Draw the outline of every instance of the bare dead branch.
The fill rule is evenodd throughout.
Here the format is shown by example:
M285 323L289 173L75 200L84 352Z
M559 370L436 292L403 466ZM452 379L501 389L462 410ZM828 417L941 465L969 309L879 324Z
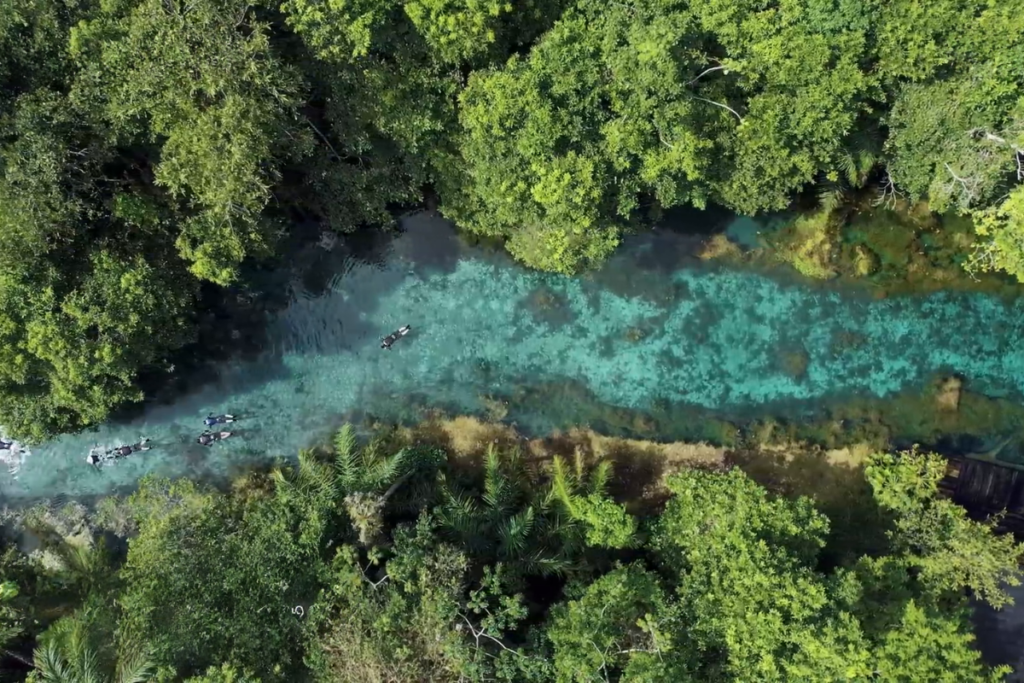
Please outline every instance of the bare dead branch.
M701 78L706 75L715 71L727 69L726 65L720 65L718 66L712 67L705 70L693 79L689 81L687 85L691 85L696 82Z
M385 574L380 580L375 582L368 577L364 568L360 567L360 571L362 576L367 583L370 584L373 589L375 589L389 579L389 575ZM367 565L367 569L373 565Z
M741 124L743 122L743 118L733 109L727 105L705 98L690 94L690 97L708 103L726 110L733 114L738 120Z
M903 195L898 189L892 179L891 175L886 170L884 181L879 189L879 195L871 204L876 207L880 206L888 209L893 209L898 198L903 197Z
M476 629L466 615L460 613L459 615L466 623L476 642L477 647L480 648L480 638L486 638L497 644L504 650L521 657L526 657L522 653L517 650L508 647L499 639L487 633L482 629Z
M341 161L342 159L341 155L339 155L325 135L314 125L312 121L307 118L306 120L308 124L317 134L321 138L328 148L333 153L337 160Z
M958 184L966 198L965 206L971 204L974 200L976 196L977 188L979 181L961 177L956 174L948 163L944 161L944 166L953 179L947 187L950 191L950 194L954 194L953 190Z

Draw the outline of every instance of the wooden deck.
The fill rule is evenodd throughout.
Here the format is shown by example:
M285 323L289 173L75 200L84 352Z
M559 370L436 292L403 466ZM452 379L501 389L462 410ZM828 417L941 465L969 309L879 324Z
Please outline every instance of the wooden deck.
M983 518L1005 511L1005 516L999 525L1000 529L1024 536L1024 466L987 459L968 457L955 457L948 460L946 477L940 483L940 491L968 510L972 517Z

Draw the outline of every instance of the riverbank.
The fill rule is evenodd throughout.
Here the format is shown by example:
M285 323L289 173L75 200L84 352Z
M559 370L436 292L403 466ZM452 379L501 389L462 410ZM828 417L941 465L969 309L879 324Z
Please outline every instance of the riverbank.
M789 267L795 275L821 283L823 288L860 288L874 297L928 294L941 291L981 292L1013 301L1024 293L1024 284L1003 273L983 272L969 266L978 241L970 218L952 213L939 215L931 212L926 202L912 203L900 198L880 204L875 193L866 190L837 206L807 208L773 219L761 229L718 233L707 239L701 252L701 258L720 261L735 266L769 271Z
M998 582L1016 580L1019 548L938 495L932 473L944 468L941 458L917 453L877 454L867 445L829 451L799 443L726 448L697 443L665 443L609 436L581 427L531 438L506 424L438 415L410 427L372 424L365 440L346 427L290 462L248 469L219 491L192 481L149 478L129 497L107 496L90 509L80 503L37 507L7 517L24 551L1 553L3 599L18 598L0 613L21 635L0 650L22 664L32 662L32 643L60 637L40 632L56 621L77 627L104 656L128 645L117 634L131 632L139 657L180 680L214 670L248 680L361 680L381 671L402 672L401 680L457 680L456 672L515 673L508 680L549 683L559 671L579 671L574 637L588 643L607 629L618 640L591 669L636 667L633 645L652 636L636 629L637 618L658 621L655 639L672 638L672 655L644 666L747 670L744 653L756 645L781 668L789 669L789 637L776 644L746 635L722 640L752 619L778 618L778 604L798 594L816 596L786 621L784 631L814 642L823 629L843 640L843 669L854 646L865 672L958 671L972 681L985 672L966 618L966 590L997 607L1006 598ZM942 633L941 646L888 655L884 644L908 630L919 639ZM715 647L689 645L689 630L671 627L681 608L704 605L692 619ZM964 537L972 538L971 553L986 556L984 576L955 570ZM908 552L900 534L935 539L927 550ZM823 676L832 669L830 656L798 660ZM930 609L905 615L907 594ZM629 612L605 624L609 603ZM870 618L879 608L898 616L893 621ZM714 586L720 578L729 588L727 601ZM593 617L568 619L576 611L593 609ZM918 493L912 502L899 495L905 486ZM880 584L873 568L888 568Z

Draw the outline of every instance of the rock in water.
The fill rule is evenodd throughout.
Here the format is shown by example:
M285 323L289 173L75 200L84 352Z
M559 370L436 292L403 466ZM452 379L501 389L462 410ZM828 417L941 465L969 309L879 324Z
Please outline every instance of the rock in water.
M939 385L936 397L939 409L947 411L957 411L962 390L962 379L955 377L950 377L943 380Z

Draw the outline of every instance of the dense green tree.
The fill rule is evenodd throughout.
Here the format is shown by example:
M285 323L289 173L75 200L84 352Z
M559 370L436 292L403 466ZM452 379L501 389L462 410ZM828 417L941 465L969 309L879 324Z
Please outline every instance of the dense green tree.
M243 672L238 671L236 668L226 664L219 667L210 667L204 674L186 679L186 683L259 683L259 679Z
M23 618L16 606L16 599L20 593L18 587L13 581L5 580L0 585L0 650L4 649L8 643L23 632L21 622Z
M461 149L469 171L469 199L449 205L450 214L469 229L507 238L510 251L531 266L568 273L605 259L648 199L664 209L684 203L703 207L710 198L747 213L786 207L793 192L821 174L837 179L840 173L859 184L875 160L850 144L875 87L862 65L869 52L867 18L855 2L837 12L813 2L788 2L764 8L758 3L641 3L634 5L581 2L567 12L525 58L513 57L503 69L476 73L462 97L461 119L466 133Z
M56 432L71 431L105 418L116 405L142 398L135 379L140 369L160 367L168 353L193 337L188 315L195 287L151 235L151 226L141 225L126 208L139 201L116 160L117 153L64 94L76 72L65 50L36 45L37 50L15 50L11 58L39 58L41 64L18 64L10 77L18 81L7 93L18 93L0 117L0 250L3 267L0 290L0 417L10 431L22 437L41 438ZM15 13L14 27L29 46L32 42L24 31L43 31L47 40L58 41L59 33L82 9L39 1Z
M250 489L248 495L223 496L185 482L173 483L149 481L127 502L138 522L138 535L133 539L122 573L126 586L120 601L125 614L119 626L123 634L137 634L152 646L156 663L172 667L182 675L225 662L253 672L262 678L287 677L299 663L296 649L302 627L296 606L308 605L317 588L323 532L330 522L329 495L299 499L287 491L277 495L274 487Z
M363 567L361 558L352 547L340 550L334 562L330 588L322 593L312 611L315 635L312 663L319 680L344 681L426 680L440 681L464 679L479 680L478 674L491 669L489 658L503 650L491 638L502 638L500 624L482 626L465 601L464 586L470 568L467 555L438 538L428 517L422 517L415 527L396 529L389 559L377 567ZM474 638L465 628L487 635Z
M203 0L191 3L144 0L137 2L103 3L91 19L76 26L70 38L74 56L82 71L73 93L76 103L110 127L112 135L159 146L159 159L153 169L155 183L172 197L181 213L176 245L196 276L226 285L235 279L239 262L247 255L265 251L270 240L265 212L283 158L301 154L311 144L311 135L297 117L302 83L297 72L275 56L270 44L270 26L258 16L258 8L239 0Z
M1006 198L1024 179L1024 100L1020 99L1024 82L1024 5L1017 0L999 3L933 1L926 8L914 2L884 3L878 18L879 70L891 94L891 110L886 116L890 134L886 146L888 171L895 184L914 199L927 198L933 210L955 209L973 214L978 222L980 240L974 264L980 268L1005 270L1021 279L1024 274L1024 240L1013 202ZM901 36L897 49L894 36Z
M587 587L581 598L557 606L552 610L551 624L546 633L553 645L553 663L558 682L605 680L613 672L620 672L622 680L651 681L687 681L690 677L684 652L672 649L670 633L685 628L664 590L659 577L638 566L631 565L606 574Z
M33 680L141 680L130 673L148 670L148 681L240 682L311 677L323 681L431 680L436 681L851 681L996 683L1007 670L985 666L973 642L967 591L994 605L1006 604L1001 582L1014 583L1020 547L936 494L943 460L915 453L874 456L866 472L876 500L891 521L872 514L867 523L889 525L889 546L839 564L821 562L830 524L809 499L774 496L740 471L684 470L668 478L665 508L647 512L644 534L634 534L636 524L601 493L609 466L555 461L549 481L492 447L475 474L436 459L424 461L443 472L437 485L414 486L400 437L388 432L364 448L346 428L335 438L334 453L304 450L296 464L245 477L221 493L186 482L147 481L127 501L105 505L104 519L130 515L134 523L116 525L131 535L126 563L115 573L97 551L70 552L70 546L43 530L46 514L29 514L23 522L66 553L49 557L47 581L64 586L63 616L38 641ZM22 579L28 562L8 554L0 565L0 625L14 634L43 612L45 597ZM396 506L397 493L384 501L372 543L361 543L344 512L351 491L377 495L398 483L410 500Z
M867 470L867 476L873 487L878 503L894 515L894 530L890 532L894 553L901 553L917 571L921 582L934 592L957 594L968 588L981 599L999 608L1011 601L1004 587L1021 585L1020 559L1024 556L1024 544L1017 544L1011 535L996 535L992 524L974 521L967 516L966 510L947 499L938 497L938 484L945 474L946 462L940 455L906 452L897 455L883 454L875 456Z
M848 672L867 673L864 653L853 654L862 649L861 634L855 622L834 604L831 583L813 569L828 530L828 520L815 511L808 499L776 499L736 469L726 474L690 473L672 479L668 487L674 493L658 523L653 542L663 564L675 573L681 623L687 624L682 645L694 652L717 653L703 661L703 680L825 680L843 677Z

